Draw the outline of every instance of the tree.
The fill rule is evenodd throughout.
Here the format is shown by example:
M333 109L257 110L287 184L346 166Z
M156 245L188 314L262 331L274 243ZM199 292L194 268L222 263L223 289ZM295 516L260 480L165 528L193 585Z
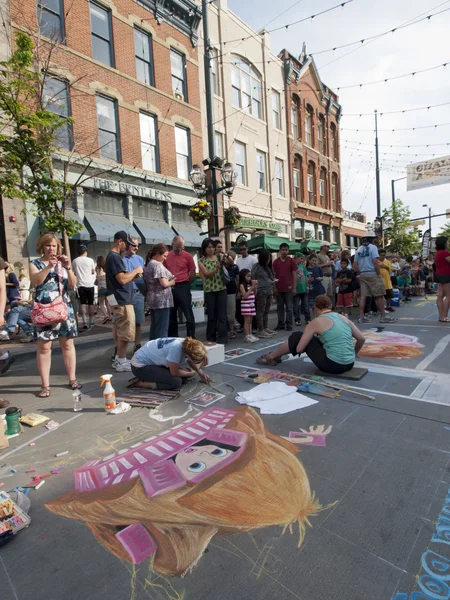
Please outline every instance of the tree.
M440 233L439 231L439 236L444 236L449 238L450 240L450 223L449 223L442 227Z
M385 248L390 252L404 256L411 255L418 251L420 247L420 240L417 227L411 227L410 222L411 213L401 200L396 200L389 209L385 210L383 214L383 222L384 244Z
M62 104L66 101L58 89L52 95L52 82L57 80L49 73L53 55L60 44L57 40L41 40L39 33L33 37L19 30L15 36L15 49L10 59L0 63L0 193L11 198L19 198L32 204L32 213L43 219L44 229L62 234L66 254L70 256L68 239L82 227L78 222L66 216L66 209L71 203L75 192L86 180L116 169L92 168L95 154L98 150L97 139L81 140L78 146L67 144L73 148L64 155L64 173L55 172L53 161L56 154L60 152L65 131L71 133L73 118L65 116ZM68 180L72 165L76 174L74 184ZM69 87L73 87L79 81L71 83ZM88 152L80 153L81 148Z

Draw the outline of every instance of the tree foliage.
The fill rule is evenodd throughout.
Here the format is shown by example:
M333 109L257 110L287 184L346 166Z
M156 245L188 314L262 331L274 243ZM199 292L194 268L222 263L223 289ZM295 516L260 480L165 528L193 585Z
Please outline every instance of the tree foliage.
M410 224L411 211L405 206L401 200L396 200L389 209L385 210L383 214L383 224L384 246L390 252L404 256L411 255L420 249L420 240L417 227L412 227Z
M73 186L66 181L55 178L52 160L52 156L58 146L58 129L71 122L71 118L62 116L51 111L45 106L44 89L45 78L49 76L35 61L35 47L30 36L22 32L17 32L15 39L16 48L9 60L0 62L0 193L11 198L19 198L32 202L32 212L43 219L45 229L73 236L81 227L77 221L66 217L66 205L70 202L73 192Z
M446 225L442 227L440 233L439 231L439 236L444 236L449 238L450 240L450 223L447 223Z

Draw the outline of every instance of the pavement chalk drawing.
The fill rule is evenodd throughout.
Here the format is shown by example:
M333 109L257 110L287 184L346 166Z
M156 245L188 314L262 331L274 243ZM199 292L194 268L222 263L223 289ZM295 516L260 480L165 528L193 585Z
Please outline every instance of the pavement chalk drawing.
M301 462L295 456L299 448L287 440L267 432L261 419L255 411L247 406L233 411L213 407L161 434L101 459L91 461L74 471L75 491L48 503L46 508L57 514L85 522L99 542L120 559L136 564L150 559L154 571L163 575L181 576L189 572L198 563L212 538L274 525L283 526L283 533L297 523L299 530L299 548L303 541L310 518L323 510L311 489L307 474Z
M418 342L418 338L414 336L402 334L397 332L385 331L367 330L362 332L366 340L365 344L358 354L358 357L370 357L382 359L405 359L423 355L422 349L424 346Z
M421 561L421 566L424 572L418 579L418 585L421 591L412 592L411 594L403 593L397 593L391 600L446 600L450 599L450 558L442 555L429 548L422 554ZM439 515L435 530L432 536L430 544L440 544L432 547L442 552L450 546L450 488L448 488L444 506Z

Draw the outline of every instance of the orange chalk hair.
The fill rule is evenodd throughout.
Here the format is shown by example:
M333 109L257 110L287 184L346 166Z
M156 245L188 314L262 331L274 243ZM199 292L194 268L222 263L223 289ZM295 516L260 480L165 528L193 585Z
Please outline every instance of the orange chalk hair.
M226 428L248 433L245 450L235 461L197 484L190 482L180 489L152 498L147 498L140 478L105 489L91 492L72 492L45 505L54 513L85 522L101 544L121 559L130 561L130 557L114 536L120 529L134 523L142 523L153 537L158 546L153 561L153 568L158 572L174 576L182 576L196 566L212 537L248 531L266 526L279 525L291 531L296 522L299 528L299 548L303 541L307 526L311 526L309 518L318 514L322 509L311 489L305 469L295 456L299 449L288 441L267 432L261 419L254 410L248 407L239 407L234 418L227 424Z

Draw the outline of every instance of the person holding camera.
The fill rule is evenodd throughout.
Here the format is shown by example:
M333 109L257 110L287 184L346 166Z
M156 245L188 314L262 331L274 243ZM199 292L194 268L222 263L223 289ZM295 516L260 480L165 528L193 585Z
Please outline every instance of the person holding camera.
M228 340L226 319L227 321L227 295L226 286L223 280L222 274L223 268L223 259L221 254L215 254L214 240L208 238L203 240L201 248L201 257L199 261L199 270L203 281L205 304L207 308L207 324L206 337L208 342L217 342L221 344L226 344Z
M74 311L68 292L76 286L77 280L72 270L69 258L63 255L60 240L54 233L44 233L38 239L36 245L37 252L41 254L41 258L30 261L30 274L31 284L35 289L35 301L43 306L50 304L60 297L66 306L67 312L67 318L59 322L42 326L36 325L37 351L37 364L41 379L41 389L38 395L42 398L50 397L50 387L49 382L52 346L53 340L58 339L62 352L64 363L69 379L69 387L75 390L81 387L76 378L76 357L74 339L77 335L77 325Z

